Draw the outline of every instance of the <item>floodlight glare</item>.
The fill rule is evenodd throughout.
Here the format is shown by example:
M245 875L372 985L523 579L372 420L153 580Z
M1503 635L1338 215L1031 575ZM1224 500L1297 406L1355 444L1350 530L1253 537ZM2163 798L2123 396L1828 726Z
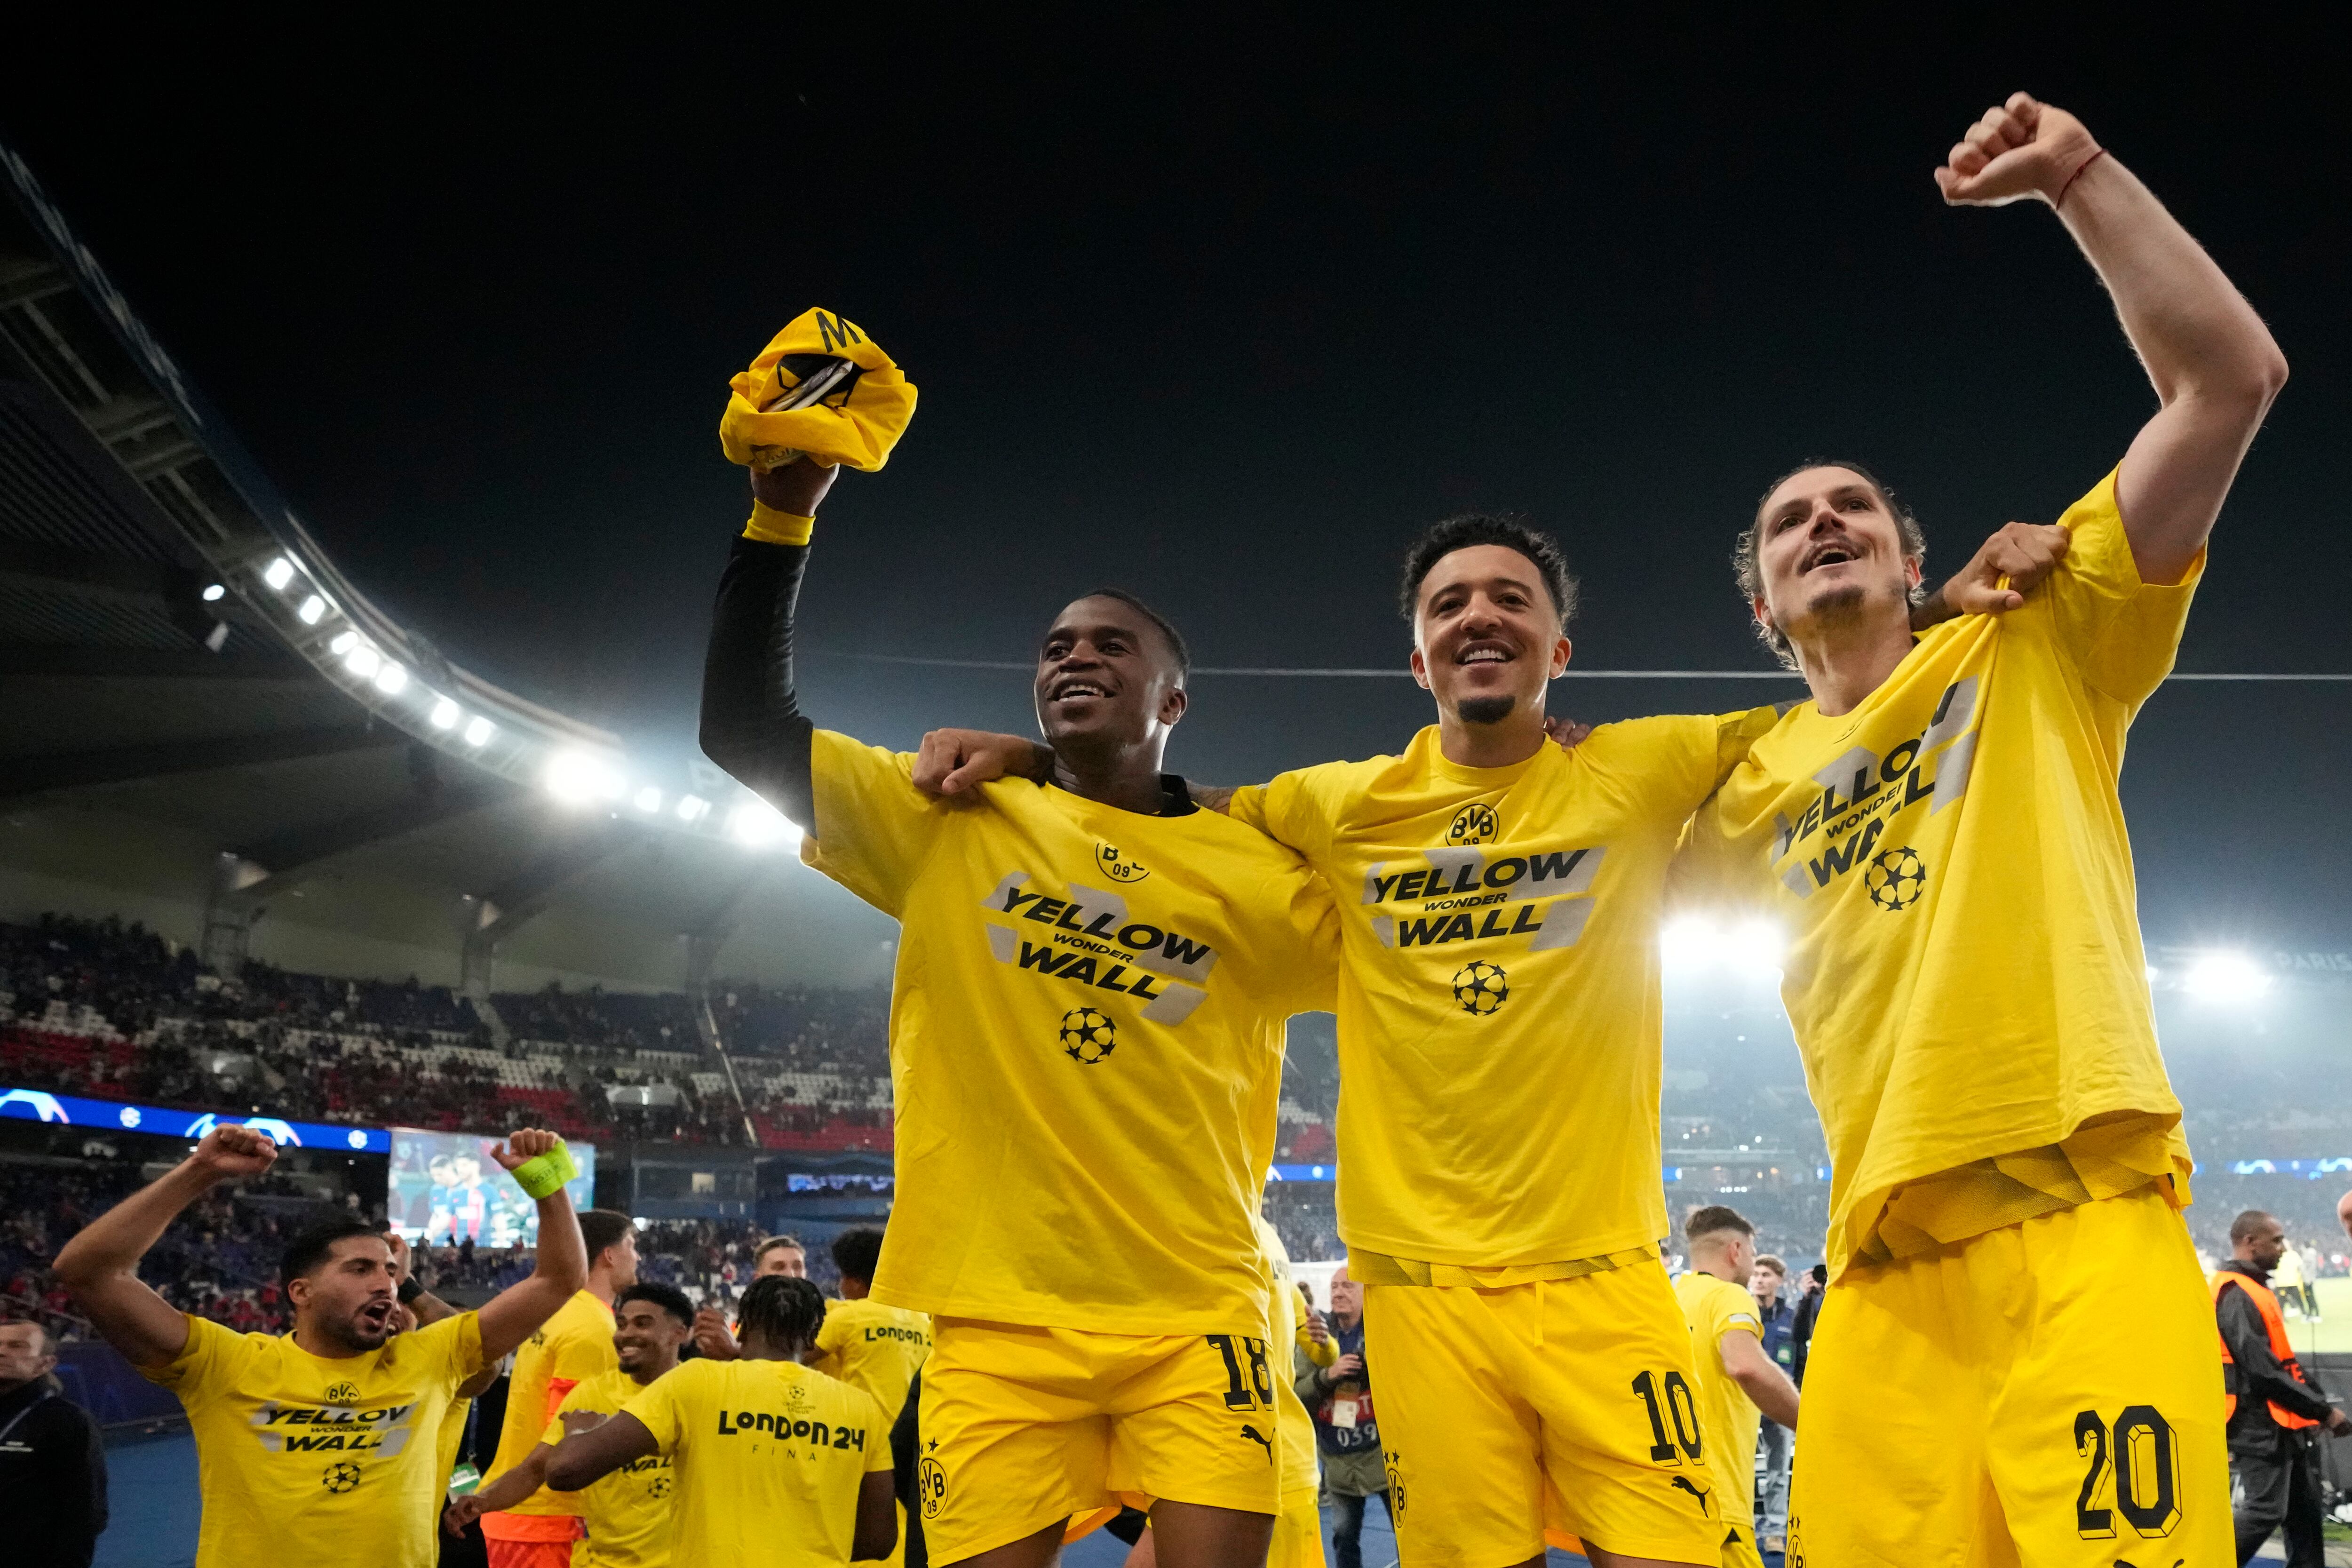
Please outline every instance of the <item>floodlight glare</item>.
M637 810L648 813L657 813L662 809L663 795L658 788L648 785L639 790L633 800Z
M330 652L339 657L347 654L358 640L357 634L348 629L338 634L329 644Z
M398 694L406 685L410 677L404 667L395 661L385 661L374 677L374 683L380 690L388 695Z
M322 597L314 594L306 598L298 611L298 617L306 625L315 625L323 616L328 605Z
M470 747L478 747L484 744L496 734L496 726L486 718L478 716L468 723L464 732L465 742Z
M295 569L291 562L286 557L280 556L272 560L262 574L263 579L268 585L274 590L283 590L293 576Z
M429 721L435 728L445 731L454 728L461 716L461 710L455 701L446 697L437 698L429 714Z
M689 824L698 821L709 813L711 803L691 795L688 795L681 797L677 804L676 812L680 820Z
M224 584L215 583L206 585L202 591L201 597L205 603L216 603L226 596L226 589Z
M376 650L363 642L354 642L344 657L345 668L353 675L362 679L373 679L383 661Z
M1702 915L1679 918L1663 928L1659 937L1662 960L1666 970L1687 973L1721 972L1760 977L1777 973L1782 963L1786 940L1779 928L1769 921L1757 918L1728 926Z
M556 753L547 764L543 781L551 795L567 805L587 805L601 800L618 800L626 787L620 774L601 759L583 752L568 751Z
M2183 989L2201 1000L2211 1002L2242 1002L2259 997L2272 987L2272 976L2246 953L2231 951L2220 951L2204 953L2194 961L2183 981Z
M797 847L802 837L801 829L766 802L753 797L739 804L730 811L727 826L730 835L746 847L755 850Z

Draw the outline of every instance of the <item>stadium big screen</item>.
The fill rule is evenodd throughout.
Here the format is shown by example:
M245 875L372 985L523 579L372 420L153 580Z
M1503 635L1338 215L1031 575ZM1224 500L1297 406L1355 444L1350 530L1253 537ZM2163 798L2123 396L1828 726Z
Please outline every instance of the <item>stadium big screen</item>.
M391 1161L387 1186L387 1223L410 1242L446 1247L471 1240L478 1247L499 1248L537 1244L537 1207L490 1155L500 1138L397 1128L391 1130ZM593 1205L595 1151L592 1143L567 1142L581 1174L566 1185L577 1209Z

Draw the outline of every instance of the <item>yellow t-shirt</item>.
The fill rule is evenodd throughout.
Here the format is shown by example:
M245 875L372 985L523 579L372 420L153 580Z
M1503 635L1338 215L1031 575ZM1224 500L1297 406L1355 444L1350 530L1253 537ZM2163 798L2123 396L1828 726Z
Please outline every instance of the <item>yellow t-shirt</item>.
M632 1461L577 1494L556 1494L575 1502L584 1525L585 1540L573 1549L572 1568L665 1568L671 1559L674 1479L672 1459L665 1454ZM548 1446L559 1445L567 1435L562 1417L564 1412L583 1411L609 1415L621 1411L647 1386L618 1369L583 1380L563 1395L540 1440Z
M875 1300L930 1314L1126 1333L1250 1332L1263 1319L1265 1285L1253 1224L1274 1145L1285 1018L1329 1005L1335 953L1329 897L1297 858L1215 812L1139 816L1023 780L995 781L973 799L935 800L911 784L912 759L819 730L812 747L816 824L801 847L804 860L902 923L890 1026L897 1133L898 1201L872 1289Z
M436 1462L445 1490L454 1473L457 1455L464 1438L467 1417L472 1404L471 1398L457 1398L451 1401L442 1417L436 1438Z
M1853 711L1832 720L1805 702L1760 742L1694 824L1692 877L1766 901L1790 934L1781 991L1833 1162L1827 1257L1834 1274L1852 1264L1909 1256L2066 1205L2162 1182L2184 1204L2190 1163L2155 1035L2118 777L2130 721L2170 668L2203 556L2174 587L2142 584L2121 522L2111 474L2062 518L2074 532L2064 562L2018 611L1959 618L1927 631L1889 679Z
M1311 767L1236 793L1231 814L1305 855L1338 896L1345 961L1339 986L1338 1222L1359 1281L1496 1285L1589 1271L1649 1255L1666 1230L1659 1144L1662 1017L1656 933L1667 868L1685 820L1776 714L1767 708L1743 716L1650 718L1601 727L1570 753L1547 744L1527 762L1495 770L1462 767L1444 758L1436 727L1423 729L1402 755Z
M698 1359L684 1363L629 1400L625 1412L646 1425L674 1468L672 1561L687 1564L764 1563L782 1568L837 1568L850 1560L860 1487L866 1473L891 1469L889 1424L872 1396L794 1363L745 1359L724 1362Z
M1754 1463L1762 1417L1759 1407L1724 1367L1720 1340L1726 1331L1739 1331L1763 1338L1758 1306L1751 1293L1742 1286L1695 1270L1677 1277L1673 1285L1694 1340L1695 1359L1700 1381L1698 1415L1702 1425L1706 1461L1716 1487L1721 1518L1739 1528L1754 1519ZM1670 1423L1676 1418L1671 1408L1664 1413Z
M530 1457L561 1400L577 1384L619 1365L613 1342L614 1320L611 1307L583 1289L535 1331L516 1352L499 1446L487 1479L493 1480ZM547 1539L544 1529L509 1522L531 1518L571 1518L583 1511L573 1496L541 1489L513 1509L486 1515L485 1534L501 1538Z
M1265 1331L1274 1385L1280 1452L1281 1494L1317 1490L1320 1483L1314 1421L1295 1388L1288 1347L1298 1341L1307 1324L1307 1307L1297 1288L1291 1260L1276 1227L1261 1217L1257 1226L1272 1277Z
M931 1346L931 1324L928 1316L868 1299L830 1300L810 1364L821 1373L873 1395L887 1419L895 1421L905 1403L911 1382L928 1356Z
M436 1523L446 1498L446 1470L438 1467L439 1426L458 1385L483 1368L478 1317L469 1311L392 1338L377 1351L349 1358L313 1357L287 1337L237 1333L209 1321L190 1317L188 1342L178 1358L160 1367L140 1367L142 1376L177 1394L185 1408L198 1449L203 1507L195 1568L240 1568L257 1560L335 1562L349 1559L354 1541L369 1542L370 1562L389 1568L431 1568L437 1559Z

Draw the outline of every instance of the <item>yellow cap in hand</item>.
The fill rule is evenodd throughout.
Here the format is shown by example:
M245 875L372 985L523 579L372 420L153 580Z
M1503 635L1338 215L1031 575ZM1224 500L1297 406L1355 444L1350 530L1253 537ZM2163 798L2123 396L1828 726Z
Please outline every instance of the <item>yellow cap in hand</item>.
M815 461L870 471L881 468L912 417L918 391L892 362L856 324L821 309L812 309L791 321L731 384L732 390L720 426L722 445L730 461L764 469L806 456Z

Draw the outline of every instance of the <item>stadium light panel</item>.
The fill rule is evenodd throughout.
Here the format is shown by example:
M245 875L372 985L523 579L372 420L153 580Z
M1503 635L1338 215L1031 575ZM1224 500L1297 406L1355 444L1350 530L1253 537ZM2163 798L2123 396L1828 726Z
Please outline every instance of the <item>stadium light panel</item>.
M602 760L584 752L568 751L556 753L550 761L543 778L547 788L558 800L569 805L579 805L620 799L626 786L620 774Z
M329 644L330 652L338 657L347 654L358 640L357 634L349 630L345 630L335 637Z
M263 580L272 590L283 590L291 580L295 571L292 562L284 555L272 560L262 573Z
M208 584L202 591L201 597L205 603L215 603L224 598L226 591L224 584L217 583Z
M762 799L750 798L739 803L730 813L727 828L730 836L750 849L764 850L781 847L796 848L802 837L801 829Z
M298 612L298 617L306 625L316 625L323 616L327 608L326 601L320 595L313 594L305 599Z
M404 689L410 678L404 667L394 661L388 660L383 662L373 679L378 689L388 695L395 695Z
M428 716L429 721L435 728L446 731L454 728L462 715L458 705L453 700L446 697L439 697L436 701Z
M676 812L681 821L690 824L699 820L708 814L710 808L710 803L696 795L688 795L681 797L677 804Z
M362 679L373 679L383 662L376 650L366 643L355 641L344 656L344 667L353 675Z
M634 798L634 804L638 810L647 813L658 813L662 808L664 797L661 791L656 787L649 785L639 790Z
M2183 981L2183 989L2200 1000L2220 1003L2250 1001L2269 992L2273 979L2252 958L2238 951L2218 951L2203 954L2194 961Z
M467 724L464 732L464 741L469 747L479 747L488 742L497 732L495 725L486 718L478 716Z

